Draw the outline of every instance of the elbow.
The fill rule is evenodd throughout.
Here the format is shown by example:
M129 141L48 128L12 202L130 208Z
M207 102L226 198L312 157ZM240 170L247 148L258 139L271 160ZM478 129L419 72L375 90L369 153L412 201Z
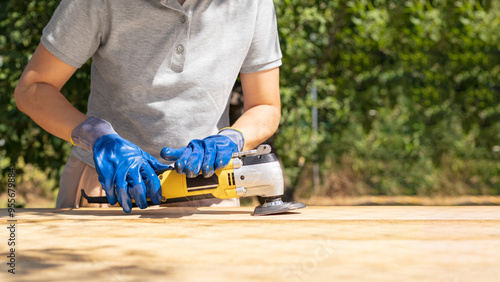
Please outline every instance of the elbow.
M277 107L275 107L272 120L271 126L272 134L273 134L277 131L280 124L281 116L281 107L279 106Z
M24 87L22 87L19 83L14 90L14 99L16 106L20 111L24 112L25 105L26 103L26 96Z
M272 104L272 113L271 126L272 134L273 134L277 131L280 124L281 118L281 101L279 98L279 93L277 101Z
M26 113L27 108L29 103L29 94L30 86L25 84L20 80L18 84L14 90L14 100L17 108L21 111L25 113Z

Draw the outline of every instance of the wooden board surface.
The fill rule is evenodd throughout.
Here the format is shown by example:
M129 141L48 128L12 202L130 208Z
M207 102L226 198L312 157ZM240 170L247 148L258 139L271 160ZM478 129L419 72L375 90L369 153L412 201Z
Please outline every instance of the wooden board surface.
M0 254L0 281L262 281L498 281L500 274L500 207L455 207L376 206L372 207L309 207L294 213L261 217L251 217L252 208L176 208L154 207L125 214L119 209L17 209L16 214L16 275L7 273L8 248L7 243L9 223L6 210L1 210Z

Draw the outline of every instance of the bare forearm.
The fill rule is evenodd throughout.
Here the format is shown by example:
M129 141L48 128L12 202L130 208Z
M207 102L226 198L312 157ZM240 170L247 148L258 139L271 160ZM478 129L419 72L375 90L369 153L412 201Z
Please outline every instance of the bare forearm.
M85 120L87 116L74 108L60 92L53 86L49 84L40 82L25 86L19 84L15 92L15 100L19 109L25 113L44 129L50 133L58 137L68 141L74 128Z
M71 76L75 72L76 68L66 64L57 58L52 54L40 43L26 67L21 77L15 90L14 96L17 107L29 116L40 126L50 133L63 139L69 141L72 130L79 124L85 120L86 116L73 107L68 101L59 91Z
M245 145L244 150L250 150L262 143L274 134L278 127L280 118L280 109L275 106L267 105L260 105L251 108L244 113L234 124L233 127L239 130L244 134L245 140Z
M280 93L279 86L279 68L253 73L244 73L240 74L242 84L244 100L245 110L244 114L236 121L233 127L243 132L245 139L245 145L244 150L249 150L254 148L263 142L274 134L278 127L281 115Z

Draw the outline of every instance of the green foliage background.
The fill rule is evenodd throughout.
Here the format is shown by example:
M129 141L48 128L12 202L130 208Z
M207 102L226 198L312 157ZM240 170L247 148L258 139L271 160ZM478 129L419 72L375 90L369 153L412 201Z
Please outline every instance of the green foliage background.
M483 1L461 0L454 1L426 0L393 1L363 0L354 1L276 0L276 6L284 64L281 68L283 116L274 144L284 164L287 177L298 196L375 195L500 195L500 7L499 1ZM47 133L16 109L13 97L13 90L23 69L37 45L43 28L50 18L59 1L50 0L30 1L11 1L0 3L0 89L1 97L0 154L4 159L2 168L17 164L20 158L27 164L33 164L53 178L57 178L70 149L69 144ZM76 107L85 112L86 95L89 91L89 63L64 86L63 92ZM321 185L313 189L311 173L313 161L320 166ZM314 133L311 127L311 111L314 106L319 111L319 129ZM318 100L313 100L310 94L313 87L317 88Z
M500 193L500 8L499 1L311 1L282 0L277 2L283 51L285 55L282 76L284 115L280 132L275 143L282 156L288 175L297 189L310 187L310 164L316 157L321 169L323 185L315 190L303 189L303 195L350 195L363 194L386 195L454 195L458 194L487 195ZM314 105L319 109L319 129L316 133L311 131L311 109ZM318 100L313 102L309 94L313 84L318 88Z

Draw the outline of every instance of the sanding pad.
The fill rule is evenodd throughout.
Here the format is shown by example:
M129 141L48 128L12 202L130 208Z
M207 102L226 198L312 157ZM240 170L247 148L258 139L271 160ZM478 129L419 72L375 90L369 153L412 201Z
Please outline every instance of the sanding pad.
M272 198L274 199L269 199L263 204L256 207L253 214L251 215L256 216L267 215L283 213L292 210L304 208L306 207L306 205L300 202L284 202L279 198Z

